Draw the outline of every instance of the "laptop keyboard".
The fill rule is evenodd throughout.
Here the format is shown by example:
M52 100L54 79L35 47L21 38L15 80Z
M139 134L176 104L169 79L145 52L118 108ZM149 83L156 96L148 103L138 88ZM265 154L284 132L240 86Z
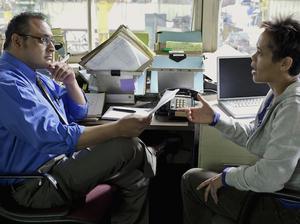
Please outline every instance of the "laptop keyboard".
M260 106L261 102L262 104L263 99L256 98L254 99L241 99L229 101L224 101L223 103L228 106L236 108L245 107L256 107Z
M236 118L251 117L255 117L261 104L263 100L263 98L256 98L254 99L240 99L236 100L224 101L219 102L222 107L231 115Z

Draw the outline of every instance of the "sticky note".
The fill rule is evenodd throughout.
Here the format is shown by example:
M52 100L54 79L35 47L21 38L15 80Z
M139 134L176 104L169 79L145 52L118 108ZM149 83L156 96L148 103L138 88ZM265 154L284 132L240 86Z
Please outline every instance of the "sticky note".
M120 86L122 91L127 92L133 92L135 88L134 85L134 79L120 79Z

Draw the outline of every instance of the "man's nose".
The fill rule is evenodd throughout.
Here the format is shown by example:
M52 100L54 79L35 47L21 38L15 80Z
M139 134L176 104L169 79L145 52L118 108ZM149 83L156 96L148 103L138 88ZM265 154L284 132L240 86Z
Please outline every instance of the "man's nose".
M51 40L47 46L47 49L50 51L54 52L56 49L55 45Z

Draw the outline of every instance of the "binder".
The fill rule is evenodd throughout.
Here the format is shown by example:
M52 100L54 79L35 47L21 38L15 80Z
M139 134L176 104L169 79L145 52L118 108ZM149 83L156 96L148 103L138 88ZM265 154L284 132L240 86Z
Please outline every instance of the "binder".
M101 44L82 58L79 64L89 70L96 71L102 70L117 71L117 70L124 71L143 71L151 63L155 53L145 44L129 29L125 25L121 25L111 36L110 38Z

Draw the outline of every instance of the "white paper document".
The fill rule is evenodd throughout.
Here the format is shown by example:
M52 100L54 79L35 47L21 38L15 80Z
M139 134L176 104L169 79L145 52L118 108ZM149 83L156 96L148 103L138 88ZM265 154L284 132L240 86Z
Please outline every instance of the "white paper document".
M148 113L150 114L155 113L158 109L166 103L173 99L178 91L180 90L178 89L174 89L176 90L166 90L164 94L161 98L157 105Z
M132 71L136 70L149 60L149 58L141 52L135 47L127 40L121 36L118 36L108 45L100 51L91 59L86 63L86 68L93 70L115 70Z
M137 108L129 107L111 106L104 114L101 118L101 119L110 120L117 120L122 118L128 115L133 114L141 116L146 117L149 115L149 109L145 108Z
M174 98L179 89L174 89L176 90L166 90L164 94L161 98L157 105L153 108L140 108L128 107L112 106L108 109L102 117L102 119L113 120L117 120L126 116L130 114L134 114L140 116L146 117L150 115L150 114L154 114L160 107Z

